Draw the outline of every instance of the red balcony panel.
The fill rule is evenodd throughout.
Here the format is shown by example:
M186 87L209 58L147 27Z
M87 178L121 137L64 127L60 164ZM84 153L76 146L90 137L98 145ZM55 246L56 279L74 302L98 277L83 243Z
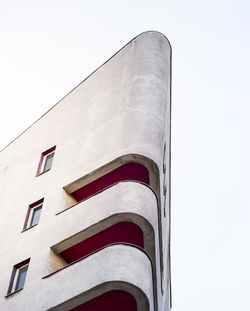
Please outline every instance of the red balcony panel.
M147 168L142 164L136 163L130 162L132 163L127 163L117 168L103 176L92 182L75 191L71 194L78 202L89 197L94 194L120 181L133 180L149 184L149 172Z
M129 222L120 222L108 228L69 248L60 253L61 257L68 263L70 263L83 257L105 246L109 245L113 243L124 242L133 244L143 248L144 247L143 232L139 226L133 223Z
M89 301L70 310L68 311L119 311L137 311L137 304L135 298L129 293L125 291L119 290L113 290L96 297L93 299Z

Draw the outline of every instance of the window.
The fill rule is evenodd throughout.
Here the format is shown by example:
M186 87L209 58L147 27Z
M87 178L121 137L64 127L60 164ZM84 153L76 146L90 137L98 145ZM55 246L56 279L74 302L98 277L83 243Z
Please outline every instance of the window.
M30 223L30 227L36 225L34 224L38 224L40 217L42 207L42 203L41 205L37 206L39 207L33 208L33 211Z
M18 264L14 265L12 272L8 290L7 292L7 296L20 290L24 288L24 285L27 273L30 260L31 259L28 259Z
M42 173L51 169L54 156L55 152L55 150L56 146L53 147L47 150L41 154L40 161L38 166L37 175L41 174Z
M23 267L18 269L18 271L15 287L14 291L16 291L23 288L24 287L24 283L25 281L28 268L28 265L26 265Z
M51 168L53 160L54 154L54 152L51 153L47 155L46 156L45 158L43 171L45 171Z
M43 203L44 199L40 199L40 200L35 202L30 205L29 205L25 220L23 230L25 230L38 224L39 222L40 217L43 205Z

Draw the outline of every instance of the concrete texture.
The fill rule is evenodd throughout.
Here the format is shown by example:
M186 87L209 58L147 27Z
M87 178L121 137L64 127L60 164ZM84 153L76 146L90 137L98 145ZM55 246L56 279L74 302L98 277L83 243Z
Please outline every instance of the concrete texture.
M66 301L74 301L74 297L80 297L83 302L90 292L94 295L94 288L101 288L102 284L127 284L130 290L145 307L148 303L149 310L167 311L170 307L169 238L170 131L170 71L171 51L168 41L161 33L147 31L134 39L66 96L46 114L3 150L0 153L0 194L1 200L0 217L1 257L0 310L9 311L43 311L58 306L59 310L67 310ZM109 223L118 220L120 216L140 224L146 235L146 249L152 261L143 252L133 246L117 245L106 248L44 279L42 277L66 265L57 255L58 249L66 243L72 243L72 239L90 235L96 230L101 230ZM150 187L134 182L126 182L120 183L69 209L75 202L70 193L74 187L85 184L118 166L125 161L137 161L147 166L150 173ZM5 299L13 265L31 257L24 289ZM45 198L39 225L21 233L28 206L41 198ZM36 177L36 173L41 153L56 145L56 149L52 169ZM81 282L81 277L86 273L86 282ZM162 190L166 189L166 199ZM99 266L104 268L99 271Z
M64 269L59 272L54 274L47 278L43 279L44 285L44 297L47 297L43 304L39 310L45 310L72 298L87 290L95 287L100 284L117 280L134 285L142 290L148 298L150 306L150 310L154 310L153 301L152 267L149 258L141 251L133 247L125 245L114 245L106 248ZM64 284L64 286L57 286L57 284ZM75 278L71 278L73 274Z

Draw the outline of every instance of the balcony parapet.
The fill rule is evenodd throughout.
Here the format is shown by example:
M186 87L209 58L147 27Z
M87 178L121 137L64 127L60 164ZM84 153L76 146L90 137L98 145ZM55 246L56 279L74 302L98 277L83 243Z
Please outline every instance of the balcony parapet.
M144 310L140 304L146 305L148 300L149 310L154 310L153 272L152 264L149 256L142 249L126 244L117 244L108 246L57 271L44 277L44 285L41 290L40 297L43 302L39 310L55 310L57 311L72 308L89 300L100 293L94 289L101 289L103 284L109 284L109 289L119 289L125 287L129 288L129 292L136 298L138 305L138 310ZM139 299L138 290L142 292L146 299ZM92 295L90 299L89 293L92 288ZM62 288L58 284L65 284Z
M137 182L122 182L113 186L93 197L81 202L57 215L54 225L55 225L57 229L53 236L54 238L50 242L54 251L58 253L71 246L68 242L69 237L75 236L75 241L78 234L81 240L82 240L87 238L115 223L121 221L131 221L136 223L143 229L145 222L147 222L152 227L155 234L157 234L158 230L157 201L155 196L151 189ZM148 243L153 243L152 236L148 238ZM63 227L63 231L59 229Z

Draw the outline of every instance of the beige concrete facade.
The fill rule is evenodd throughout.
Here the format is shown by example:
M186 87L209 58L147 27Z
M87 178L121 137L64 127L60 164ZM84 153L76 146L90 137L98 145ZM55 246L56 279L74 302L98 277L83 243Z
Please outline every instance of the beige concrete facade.
M167 38L158 32L147 32L136 37L67 95L49 111L4 149L0 153L0 195L1 199L0 216L1 261L0 302L0 311L24 311L69 310L109 290L122 289L132 294L137 301L137 310L170 311L170 258L169 254L170 226L170 109L171 49ZM120 221L136 223L144 233L144 249L128 243L118 243L109 245L73 263L67 265L59 253L75 244L92 236ZM124 164L130 162L143 164L149 171L149 184L128 180L117 183L79 203L71 196L72 192L94 181ZM7 294L13 266L30 258L24 289ZM44 198L39 224L23 232L23 227L29 205ZM56 145L55 153L51 169L41 174L36 175L41 154Z

